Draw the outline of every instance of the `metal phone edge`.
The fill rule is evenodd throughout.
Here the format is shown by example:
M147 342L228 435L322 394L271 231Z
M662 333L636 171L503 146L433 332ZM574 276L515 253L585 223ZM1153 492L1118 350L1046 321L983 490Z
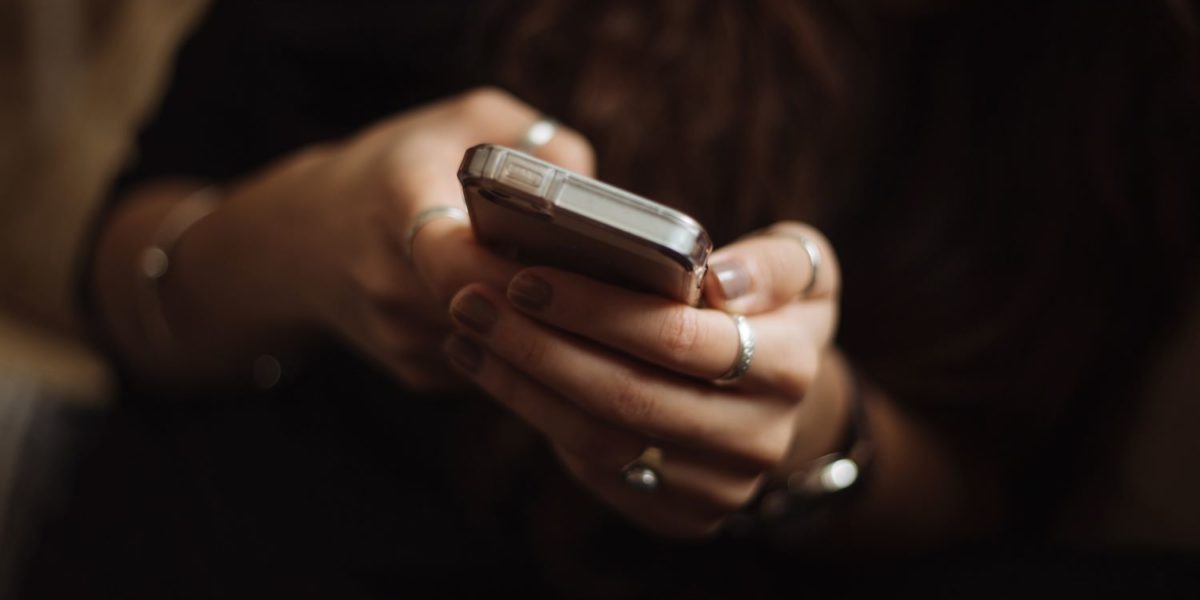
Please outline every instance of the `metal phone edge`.
M528 196L528 191L518 189L499 180L486 170L489 164L499 164L505 155L514 155L525 161L533 162L552 172L551 178L560 186L570 186L609 202L614 202L643 211L648 211L686 229L692 242L687 248L671 245L667 241L650 239L639 235L635 236L645 245L660 250L670 250L676 261L694 271L705 268L707 257L712 249L712 242L705 229L694 219L682 212L589 177L575 173L519 151L495 144L480 144L467 149L458 172L459 181L466 186L472 180L485 180L503 187L513 193ZM589 222L594 226L627 235L631 234L556 203L553 198L544 198L555 204L555 208ZM492 160L493 155L500 156L499 160Z

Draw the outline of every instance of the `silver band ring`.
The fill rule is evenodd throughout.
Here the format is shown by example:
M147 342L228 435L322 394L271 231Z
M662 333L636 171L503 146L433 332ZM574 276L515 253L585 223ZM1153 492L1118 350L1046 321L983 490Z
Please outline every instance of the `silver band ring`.
M809 260L810 266L810 274L807 283L800 293L804 296L810 295L815 289L817 285L820 269L822 265L822 256L820 248L811 238L802 234L782 231L770 231L769 235L776 235L785 237L797 241L803 248Z
M750 368L756 345L756 335L748 320L741 314L730 314L736 327L738 336L738 346L737 355L733 364L727 372L714 381L718 383L732 383L742 378Z
M552 139L556 133L558 125L554 119L543 116L533 123L524 133L516 148L522 152L531 153L548 143Z
M621 477L628 486L640 492L649 494L657 490L662 485L662 477L660 471L662 464L662 450L654 446L648 446L639 457L621 469Z
M458 207L448 206L436 206L419 211L406 233L404 245L406 252L405 256L411 266L413 262L413 249L416 236L425 225L438 218L450 218L465 223L469 222L469 218L466 212Z

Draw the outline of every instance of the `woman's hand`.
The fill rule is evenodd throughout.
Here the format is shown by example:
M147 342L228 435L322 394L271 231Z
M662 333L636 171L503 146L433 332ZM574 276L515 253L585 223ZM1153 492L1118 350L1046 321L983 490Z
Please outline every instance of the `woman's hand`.
M714 254L705 296L714 309L693 308L654 296L632 292L559 270L533 267L520 272L504 289L488 282L467 285L451 302L451 314L461 333L446 343L453 361L488 393L545 434L568 469L592 492L642 525L668 535L693 536L711 533L726 515L745 506L768 474L831 451L846 419L839 393L811 394L822 368L822 359L836 325L839 274L836 259L822 236L803 224L781 223L764 234L740 242ZM729 370L737 355L739 338L732 318L720 309L746 314L757 335L757 349L745 378L729 386L711 382ZM651 445L662 449L661 487L650 495L625 485L620 471ZM817 243L822 259L814 286L803 296L813 270L797 233Z
M500 90L481 89L402 114L372 126L345 142L303 150L231 188L226 202L182 237L162 294L164 309L185 356L237 356L238 365L250 364L242 354L276 350L268 345L296 337L298 331L325 331L345 339L412 387L443 386L449 374L438 348L449 329L444 306L453 293L471 281L503 287L520 267L493 255L476 243L467 225L452 219L437 219L423 226L413 242L413 263L408 262L405 235L416 214L433 206L465 207L456 172L466 148L479 143L515 144L538 117L537 111ZM542 158L585 173L592 171L591 147L576 133L561 127L550 141L536 151ZM106 296L110 287L126 286L133 259L119 256L99 265L99 295ZM111 221L107 237L138 236L134 221L152 229L155 219L118 216ZM137 353L139 341L152 373L155 355L136 334L136 328L125 327L123 345ZM110 322L122 319L120 299L107 303ZM125 206L124 215L138 211L136 198ZM137 242L124 244L137 251Z

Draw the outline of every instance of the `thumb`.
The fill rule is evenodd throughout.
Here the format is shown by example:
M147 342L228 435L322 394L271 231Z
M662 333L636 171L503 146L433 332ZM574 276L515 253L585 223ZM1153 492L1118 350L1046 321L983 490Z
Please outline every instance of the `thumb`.
M719 250L711 256L704 286L705 300L714 308L741 314L757 314L771 310L798 299L819 299L836 297L840 284L839 266L831 247L825 237L812 227L798 222L784 222Z

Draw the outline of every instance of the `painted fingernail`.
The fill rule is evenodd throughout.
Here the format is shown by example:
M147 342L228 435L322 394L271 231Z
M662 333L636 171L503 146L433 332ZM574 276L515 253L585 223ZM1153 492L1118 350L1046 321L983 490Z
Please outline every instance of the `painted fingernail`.
M461 369L469 373L474 373L478 371L483 361L483 351L480 346L461 336L453 335L444 343L444 350L452 362Z
M549 305L552 294L552 288L544 279L528 273L520 273L510 282L507 290L509 299L518 306L529 311L539 311L544 309Z
M458 323L482 335L489 333L497 320L498 314L496 307L487 299L478 293L469 293L454 303L450 310L451 317Z
M750 279L749 274L742 262L734 259L720 259L710 264L709 268L716 278L723 296L728 301L740 297L750 290Z

